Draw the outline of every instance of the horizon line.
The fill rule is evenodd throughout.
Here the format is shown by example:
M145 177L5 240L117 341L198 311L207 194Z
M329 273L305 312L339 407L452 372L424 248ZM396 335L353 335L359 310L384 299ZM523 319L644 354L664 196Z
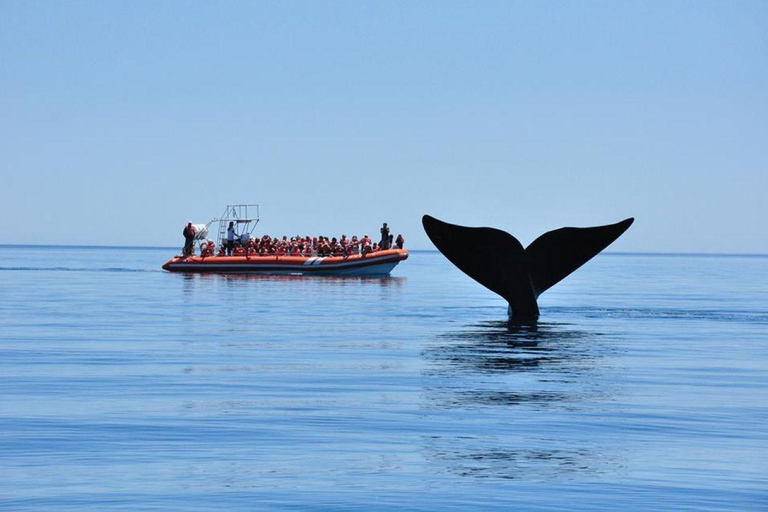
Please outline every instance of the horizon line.
M115 250L119 249L136 250L148 249L153 250L177 250L177 247L165 246L101 245L69 244L0 244L0 248L23 248L27 247L36 248L58 248L81 249L104 249ZM636 251L619 251L615 252L602 252L601 255L620 256L695 256L722 257L768 257L768 253L734 253L712 252L666 252L652 251L648 252ZM406 249L410 252L440 252L436 249Z

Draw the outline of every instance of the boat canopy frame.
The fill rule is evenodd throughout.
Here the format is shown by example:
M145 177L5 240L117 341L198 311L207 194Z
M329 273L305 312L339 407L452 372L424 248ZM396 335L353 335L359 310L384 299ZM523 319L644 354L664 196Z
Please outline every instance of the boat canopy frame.
M227 206L221 217L211 220L208 224L209 226L215 222L219 223L216 243L219 248L226 237L229 222L233 222L238 237L252 238L252 234L260 220L259 208L259 204L235 204Z

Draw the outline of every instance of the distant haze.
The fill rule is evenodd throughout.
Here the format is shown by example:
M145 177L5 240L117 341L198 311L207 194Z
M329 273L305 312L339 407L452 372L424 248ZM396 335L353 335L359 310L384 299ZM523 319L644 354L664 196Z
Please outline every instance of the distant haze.
M376 235L384 220L415 249L433 248L419 224L424 213L458 224L495 226L513 233L525 246L545 231L564 226L590 226L636 217L635 224L609 251L768 253L768 1L575 2L141 2L127 1L29 2L0 2L0 167L2 243L178 246L185 221L204 222L220 214L228 203L253 202L261 204L260 234Z

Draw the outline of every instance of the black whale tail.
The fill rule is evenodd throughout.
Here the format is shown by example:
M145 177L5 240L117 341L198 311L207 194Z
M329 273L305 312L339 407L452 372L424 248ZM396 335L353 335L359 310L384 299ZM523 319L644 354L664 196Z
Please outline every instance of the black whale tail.
M566 227L545 233L524 249L518 240L508 233L497 229L484 227L476 228L455 225L444 222L425 214L422 219L423 226L430 239L443 255L466 274L484 286L508 300L510 320L522 322L535 322L539 315L537 298L542 293L577 269L608 246L629 228L635 219L629 218L615 224L595 227L579 228Z

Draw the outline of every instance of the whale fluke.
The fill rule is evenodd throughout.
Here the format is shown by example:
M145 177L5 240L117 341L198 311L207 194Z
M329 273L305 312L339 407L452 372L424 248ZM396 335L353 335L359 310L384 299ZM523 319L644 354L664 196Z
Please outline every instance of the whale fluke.
M615 224L584 228L565 227L543 234L525 249L515 237L501 230L486 227L472 228L447 223L425 214L422 219L423 226L430 239L442 254L462 271L482 285L506 299L509 305L509 315L512 320L523 322L535 321L539 315L537 300L538 296L577 269L608 246L629 228L635 219L629 218Z

